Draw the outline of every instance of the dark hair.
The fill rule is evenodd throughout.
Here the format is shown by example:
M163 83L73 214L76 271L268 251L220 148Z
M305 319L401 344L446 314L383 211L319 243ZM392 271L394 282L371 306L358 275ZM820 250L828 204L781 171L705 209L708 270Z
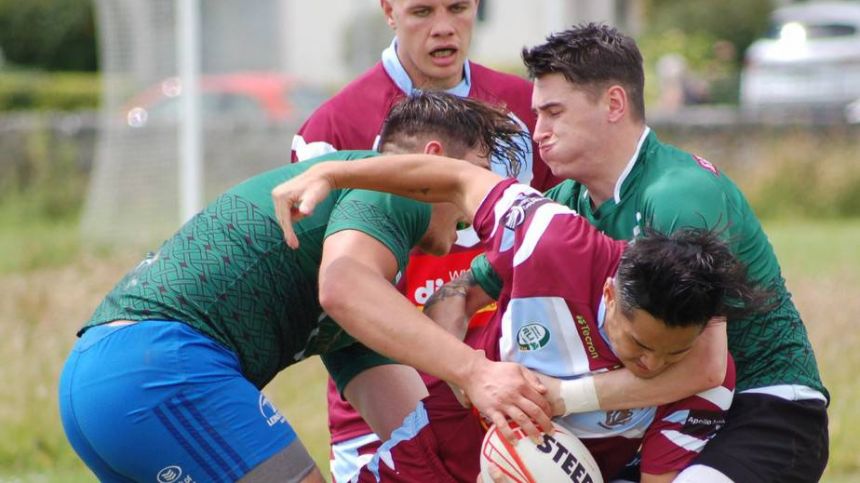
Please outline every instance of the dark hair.
M766 309L771 294L753 287L747 279L746 267L734 257L728 245L719 238L720 232L701 229L682 229L668 236L650 228L645 228L641 237L634 240L623 253L616 276L617 300L622 311L629 316L635 308L642 309L671 327L703 326L714 316L724 316L731 318L747 315L752 312Z
M643 121L645 114L643 91L644 87L644 77L642 56L634 40L623 34L613 27L603 24L588 23L548 36L544 44L522 50L522 57L530 77L534 79L549 74L560 73L572 84L586 88L596 97L600 89L606 88L615 83L619 84L626 90L634 115Z
M510 176L517 176L525 158L524 147L531 145L527 131L508 115L506 111L473 99L463 98L443 92L419 91L402 100L390 110L384 122L379 143L379 151L391 150L391 145L412 151L419 148L418 143L427 138L435 136L444 144L447 154L452 157L462 157L468 150L476 148L493 163L504 163L506 173Z

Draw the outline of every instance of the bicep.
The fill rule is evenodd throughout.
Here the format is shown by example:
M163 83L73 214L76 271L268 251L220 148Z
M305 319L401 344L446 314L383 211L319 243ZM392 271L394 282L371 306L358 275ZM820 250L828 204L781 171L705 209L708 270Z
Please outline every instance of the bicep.
M345 259L365 266L381 276L387 280L393 280L398 271L398 264L395 254L384 244L377 239L361 231L355 230L342 230L327 236L323 244L322 257L320 267L320 287L322 287L326 276L329 275L329 269L336 261Z

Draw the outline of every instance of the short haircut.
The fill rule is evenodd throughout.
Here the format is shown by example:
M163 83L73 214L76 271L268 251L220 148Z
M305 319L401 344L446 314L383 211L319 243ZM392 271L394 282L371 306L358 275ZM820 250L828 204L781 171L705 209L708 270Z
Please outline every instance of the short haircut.
M724 316L731 318L746 315L752 311L766 310L770 294L753 287L747 278L746 267L734 257L728 245L720 239L720 232L698 229L682 229L667 235L646 227L642 236L630 243L622 256L616 276L617 299L622 312L629 316L635 308L644 310L670 327L704 326L713 316Z
M602 90L614 84L621 85L627 93L634 116L641 121L645 119L644 96L644 77L642 56L634 40L620 32L615 28L604 24L586 23L549 36L544 44L522 50L522 57L530 77L534 79L553 73L561 73L570 83L588 90L591 95L596 97Z
M447 154L452 157L461 157L474 148L489 158L491 163L505 163L505 172L510 176L517 176L525 160L524 147L531 146L527 131L501 108L491 106L482 102L442 92L419 91L398 102L389 112L384 122L379 143L379 151L401 150L414 152L421 149L423 143L432 138L438 139L444 146Z

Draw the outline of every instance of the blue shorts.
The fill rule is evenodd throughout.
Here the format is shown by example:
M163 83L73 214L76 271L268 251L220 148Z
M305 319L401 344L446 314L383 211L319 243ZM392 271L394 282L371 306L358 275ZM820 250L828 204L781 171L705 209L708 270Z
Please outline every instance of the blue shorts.
M147 321L127 325L94 327L87 330L74 347L64 367L59 383L59 403L62 422L69 441L80 456L101 481L144 481L171 482L236 481L259 464L294 443L299 444L295 432L270 401L241 374L238 358L234 353L184 323L165 321Z

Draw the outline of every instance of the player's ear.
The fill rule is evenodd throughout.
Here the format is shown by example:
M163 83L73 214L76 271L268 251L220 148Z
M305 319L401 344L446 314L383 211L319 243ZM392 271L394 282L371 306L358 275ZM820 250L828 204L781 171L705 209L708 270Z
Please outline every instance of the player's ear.
M393 13L392 15L393 8L391 4L391 0L380 0L380 5L383 11L386 21L390 28L396 29L396 24L393 18Z
M423 152L424 154L428 154L441 156L445 154L444 148L441 143L437 140L430 140L425 144Z
M607 120L612 123L618 122L623 118L628 108L628 99L626 91L621 85L613 85L607 89L604 94L606 99L608 112L607 113Z
M610 306L614 306L616 298L615 282L613 277L608 277L604 284L603 291L604 302L608 311L610 308Z

